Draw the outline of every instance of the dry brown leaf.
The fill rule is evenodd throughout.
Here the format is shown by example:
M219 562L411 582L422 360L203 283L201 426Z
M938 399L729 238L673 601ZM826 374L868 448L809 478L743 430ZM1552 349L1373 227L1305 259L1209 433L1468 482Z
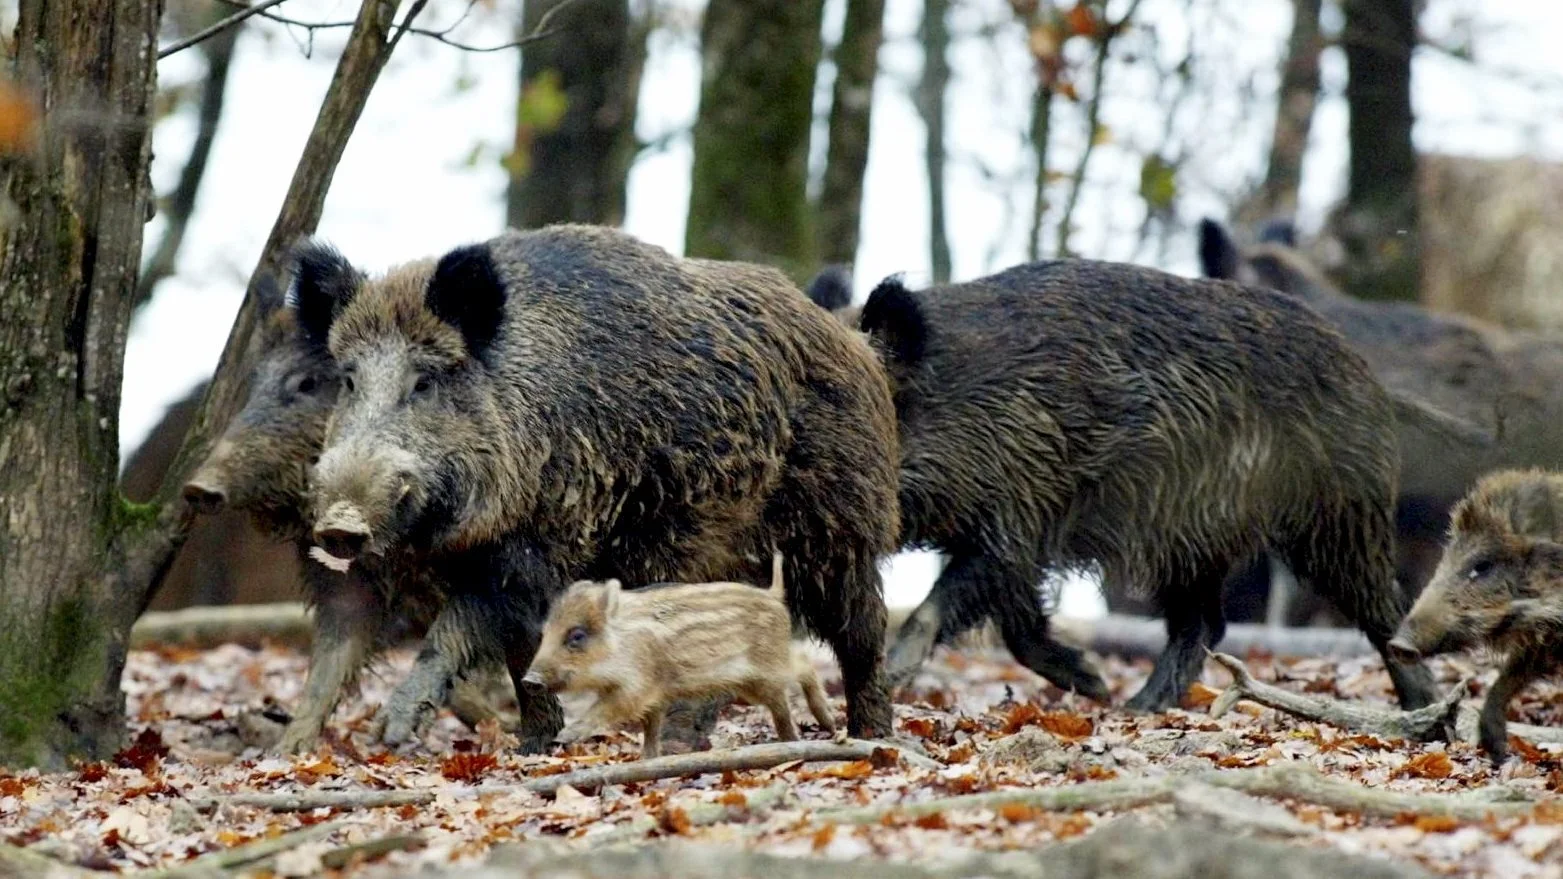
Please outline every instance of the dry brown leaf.
M939 812L932 812L918 817L912 822L917 828L928 830L941 830L948 829L949 825L947 820L943 813Z
M665 833L679 835L684 835L689 832L691 825L689 817L683 809L671 805L662 809L658 817L658 826Z
M497 758L492 754L472 752L452 754L441 761L440 768L441 775L448 780L462 782L475 782L497 766Z
M819 827L811 836L811 846L814 851L818 852L827 848L836 835L836 825L827 823Z
M1432 779L1448 778L1452 774L1454 766L1446 753L1441 751L1432 751L1414 757L1394 773L1397 778L1407 776Z

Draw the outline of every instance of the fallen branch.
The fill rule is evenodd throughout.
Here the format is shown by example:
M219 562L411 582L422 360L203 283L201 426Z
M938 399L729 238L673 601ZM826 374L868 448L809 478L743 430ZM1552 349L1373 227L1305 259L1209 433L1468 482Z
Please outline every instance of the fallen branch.
M78 868L25 848L0 843L0 879L76 879L99 875L94 871Z
M303 647L310 643L313 631L312 616L301 602L256 605L198 606L178 610L146 613L132 626L130 640L130 649L143 649L160 644L205 648L229 642L254 645L267 640Z
M895 751L904 762L922 768L938 768L938 763L898 747L865 740L849 740L844 743L825 741L774 742L727 749L676 755L582 769L563 774L536 778L517 785L487 785L446 792L458 797L525 792L549 795L564 785L584 789L712 773L773 768L786 763L867 760L880 751ZM254 793L188 798L197 811L210 811L220 806L246 806L279 811L304 811L318 808L357 809L432 803L437 792L431 790L394 790L386 791L306 791L278 794Z
M1220 646L1227 652L1240 655L1255 651L1278 656L1313 657L1348 657L1376 654L1375 650L1362 633L1354 629L1334 628L1276 628L1260 624L1229 624ZM1051 619L1052 630L1059 640L1096 653L1118 655L1134 658L1155 658L1166 645L1165 623L1161 620L1116 614L1094 619L1055 617Z
M1211 658L1233 675L1234 683L1219 695L1208 709L1212 717L1220 717L1241 699L1248 699L1308 720L1327 723L1340 728L1391 739L1399 738L1414 741L1428 741L1447 734L1446 730L1452 728L1466 682L1452 688L1440 701L1414 711L1378 707L1357 701L1343 701L1296 693L1255 679L1241 660L1224 653L1212 653Z
M322 854L321 863L326 869L339 870L350 866L356 858L372 859L393 852L418 850L426 845L425 837L415 834L388 836L338 848Z
M746 803L742 806L731 806L720 803L697 803L682 807L690 826L703 826L735 820L761 817L786 799L792 788L789 783L778 783L765 788L744 792ZM640 841L660 823L659 817L643 815L589 839L594 851L604 847Z
M140 874L151 879L175 879L179 877L203 877L252 865L302 845L324 839L342 827L342 822L326 822L308 826L273 837L256 840L233 848L204 855L171 869Z
M1254 795L1298 800L1338 810L1388 817L1404 814L1446 816L1462 820L1480 820L1490 814L1501 817L1528 814L1536 805L1530 801L1500 802L1478 794L1414 794L1385 791L1327 777L1303 762L1288 762L1257 768L1217 770L1180 775L1080 783L1063 787L1016 789L935 799L913 803L821 810L812 816L817 823L868 824L880 822L888 816L911 819L931 814L974 809L996 809L1008 805L1022 805L1049 811L1110 811L1172 801L1175 791L1197 784L1242 791Z

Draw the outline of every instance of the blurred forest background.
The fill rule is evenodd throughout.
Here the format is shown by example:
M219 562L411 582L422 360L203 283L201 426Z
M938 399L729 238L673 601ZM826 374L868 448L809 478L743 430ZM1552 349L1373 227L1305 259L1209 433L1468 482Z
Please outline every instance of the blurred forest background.
M319 233L372 270L517 228L569 221L615 224L677 253L772 262L803 283L824 264L850 264L859 298L882 276L902 271L913 286L974 277L1024 260L1068 255L1139 262L1186 274L1196 273L1194 224L1204 215L1225 219L1244 237L1275 217L1296 220L1304 252L1356 296L1413 300L1516 327L1563 330L1563 63L1553 45L1563 29L1563 3L1532 0L708 0L431 0L384 70L334 177ZM125 494L140 501L155 493L219 355L359 6L356 0L286 0L159 62L152 176L158 208L145 236L143 278L128 343L119 434ZM298 594L290 549L270 547L235 513L199 522L153 606L289 600ZM160 42L167 50L236 12L236 0L168 0ZM915 603L936 572L931 558L900 558L886 581L891 604ZM1082 589L1064 597L1089 614L1100 599ZM547 37L515 48L515 36L543 30Z

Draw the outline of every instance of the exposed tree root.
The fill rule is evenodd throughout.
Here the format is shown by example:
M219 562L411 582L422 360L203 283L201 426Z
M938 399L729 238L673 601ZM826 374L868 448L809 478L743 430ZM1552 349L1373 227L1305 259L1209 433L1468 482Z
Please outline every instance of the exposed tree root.
M171 611L149 612L142 615L131 628L130 649L143 649L160 644L205 648L229 642L257 645L264 639L299 647L309 646L313 632L312 617L301 601L258 605L198 606Z
M782 783L744 792L746 805L736 807L718 803L696 803L683 808L690 826L704 826L731 821L764 817L770 811L785 801L792 788L791 784ZM591 836L590 843L594 849L629 842L639 842L660 823L656 816L642 815L609 831Z
M97 875L92 871L69 865L25 848L0 843L0 879L81 879L85 877Z
M325 839L344 825L340 822L324 822L295 830L275 837L259 839L233 848L204 855L172 869L142 874L152 879L193 879L197 877L215 876L240 868L250 866L307 843Z
M516 785L484 785L459 792L466 795L520 792L551 794L564 784L584 791L612 785L728 771L766 769L793 762L835 761L875 759L876 754L894 753L898 759L922 768L938 768L934 761L885 744L863 740L849 740L843 744L830 741L775 742L721 750L690 753L587 768L563 774L541 777ZM435 790L393 790L389 791L306 791L278 794L239 794L190 798L191 805L199 811L209 811L220 806L246 806L277 811L300 811L320 808L355 809L424 804L434 800Z
M1465 690L1465 682L1453 688L1439 702L1410 712L1358 702L1322 698L1293 692L1255 679L1242 661L1225 653L1213 653L1210 657L1234 676L1234 682L1210 706L1211 717L1220 717L1240 699L1248 699L1308 720L1328 723L1334 726L1381 737L1424 741L1438 738L1453 726L1461 695Z
M968 809L995 809L1007 805L1023 805L1050 811L1109 811L1171 801L1176 791L1194 784L1232 789L1259 796L1293 799L1334 809L1387 817L1405 814L1447 816L1463 820L1479 820L1490 814L1501 817L1528 814L1536 805L1529 801L1498 801L1479 794L1409 794L1367 788L1360 785L1327 777L1303 762L1289 762L1259 768L1218 770L1181 775L1079 783L1063 787L1019 789L935 799L913 803L822 810L813 814L820 823L863 824L876 823L890 816L911 819L929 814Z

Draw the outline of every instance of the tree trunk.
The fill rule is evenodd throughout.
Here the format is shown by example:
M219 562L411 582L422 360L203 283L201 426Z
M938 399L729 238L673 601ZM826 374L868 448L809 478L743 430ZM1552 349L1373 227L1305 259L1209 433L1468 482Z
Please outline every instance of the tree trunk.
M1345 3L1346 23L1342 39L1347 57L1350 160L1347 202L1331 223L1347 255L1340 280L1347 291L1362 298L1417 300L1420 282L1416 160L1412 139L1411 62L1416 39L1414 0L1349 0Z
M17 210L0 247L0 462L0 689L0 765L62 767L67 754L102 754L116 747L125 729L120 677L136 601L112 588L106 574L119 563L123 538L140 525L139 512L117 495L117 425L124 345L134 302L149 195L150 106L155 84L155 46L162 6L161 0L20 0L13 75L44 109L37 152L3 159L4 192Z
M1323 46L1320 29L1321 0L1292 0L1294 17L1277 98L1277 108L1266 174L1259 191L1238 213L1238 220L1245 225L1277 218L1293 219L1297 209L1302 166L1320 85L1319 57Z
M635 122L640 80L646 53L644 26L632 18L627 0L528 0L524 5L522 33L534 33L550 11L566 3L547 24L554 37L527 45L522 51L520 100L508 196L507 223L513 228L534 228L565 221L619 226L624 219L627 177L636 151ZM546 119L548 100L563 94L562 116Z
M930 254L933 283L948 283L951 273L951 257L945 217L945 193L944 176L946 153L944 128L945 122L944 100L951 74L947 58L949 35L947 20L949 0L925 0L924 16L920 29L920 37L924 55L924 63L914 102L926 128L925 164L929 190L930 222Z
M777 266L802 283L818 265L807 193L807 164L815 76L821 50L820 32L823 0L709 0L702 26L703 77L699 110L693 133L694 152L686 243L687 256L753 261Z
M829 264L853 264L859 241L863 183L868 157L873 93L884 14L884 0L848 0L842 36L834 54L836 73L829 124L828 152L818 211L818 240L822 260Z

